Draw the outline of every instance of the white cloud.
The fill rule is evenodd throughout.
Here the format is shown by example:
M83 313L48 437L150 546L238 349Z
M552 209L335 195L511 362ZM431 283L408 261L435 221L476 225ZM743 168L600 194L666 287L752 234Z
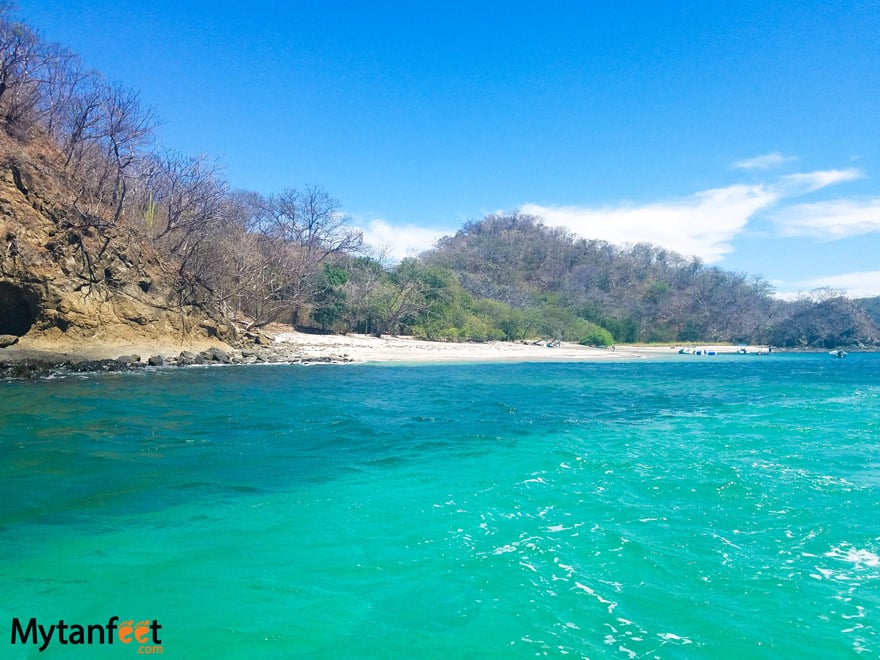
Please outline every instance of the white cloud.
M736 185L701 191L682 198L645 204L623 203L610 206L596 207L525 204L519 210L541 217L548 226L563 227L584 238L604 240L616 244L651 243L687 256L695 256L710 264L719 262L734 249L731 242L745 230L751 218L760 213L776 222L784 236L814 236L831 239L859 233L880 231L880 199L865 202L841 201L789 206L767 215L768 210L791 198L811 193L826 187L860 178L864 175L857 168L839 170L825 170L785 175L762 183ZM394 225L382 218L353 222L364 232L364 243L394 262L433 248L438 239L455 231L422 227L412 224ZM769 154L752 160L793 160L778 154Z
M871 297L880 295L880 271L865 271L825 276L781 286L775 296L782 299L791 300L797 298L799 294L818 288L826 287L842 291L850 298Z
M681 199L642 205L625 204L597 208L570 206L546 206L530 203L524 205L520 210L543 218L548 225L564 227L582 237L603 240L616 244L646 242L661 246L687 256L697 256L707 263L716 263L733 251L732 240L745 229L751 217L787 198L807 194L828 186L860 178L863 174L857 169L808 172L783 176L772 183L749 185L737 185L702 191Z
M732 164L732 168L747 170L765 170L777 167L785 163L797 160L797 157L791 156L785 156L777 152L776 152L738 161Z
M828 186L863 178L863 173L854 167L844 170L827 170L793 174L782 176L776 186L782 196L794 196L811 193Z
M729 242L745 227L751 215L775 202L778 196L764 186L737 186L703 191L681 200L637 206L604 207L595 209L569 206L542 206L528 203L522 207L522 211L542 217L548 225L564 227L583 237L599 239L618 244L626 243L649 242L686 255L699 257L708 263L718 262L733 249Z
M783 209L771 215L770 219L777 224L783 236L806 236L828 240L838 240L849 236L880 232L880 199L854 201L845 199L795 205Z
M365 226L358 227L363 231L364 243L393 261L399 261L404 258L414 256L433 247L438 239L453 232L425 228L410 224L394 226L381 219L375 219L365 222Z

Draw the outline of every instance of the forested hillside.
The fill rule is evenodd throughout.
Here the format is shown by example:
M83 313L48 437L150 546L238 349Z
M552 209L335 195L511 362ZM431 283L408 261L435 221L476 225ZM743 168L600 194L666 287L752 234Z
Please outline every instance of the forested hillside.
M876 345L880 332L863 307L830 291L813 292L794 302L779 302L763 279L725 271L644 243L625 247L581 239L515 211L472 221L421 256L390 265L365 249L360 235L329 193L317 187L289 188L269 196L235 189L212 159L167 151L159 141L154 114L136 93L85 68L79 58L64 47L46 42L9 12L0 8L0 335L92 336L110 326L134 329L146 337L201 328L232 341L259 338L259 329L275 320L337 332L408 334L436 340L568 340L600 345L618 342L744 342L793 346Z
M579 239L561 230L546 228L538 218L520 214L494 215L467 225L454 236L441 239L436 249L424 255L425 262L453 270L465 288L473 295L497 299L515 308L538 311L549 305L609 329L615 341L680 342L718 341L764 343L786 346L826 346L876 341L877 329L861 307L831 291L814 291L791 303L773 299L771 286L761 278L705 266L700 262L645 243L622 247L600 241Z

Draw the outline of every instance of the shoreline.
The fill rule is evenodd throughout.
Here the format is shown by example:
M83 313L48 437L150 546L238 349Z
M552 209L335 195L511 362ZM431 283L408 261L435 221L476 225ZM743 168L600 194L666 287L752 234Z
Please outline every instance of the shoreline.
M521 341L517 342L436 342L401 336L384 336L380 338L366 335L316 335L287 330L275 336L275 345L295 346L298 354L311 358L317 358L329 355L338 355L353 363L392 363L487 362L510 361L517 362L582 361L642 359L676 354L683 345L669 346L648 346L626 345L604 348L590 347L571 342L561 342L550 347L546 342ZM741 347L729 345L700 345L701 349L719 354L736 354ZM750 353L768 352L766 346L749 346L745 349Z
M23 336L16 344L0 349L0 379L23 379L48 377L71 373L126 371L147 367L165 367L222 364L412 364L515 362L566 362L647 359L676 355L683 345L657 346L624 345L606 348L585 347L568 341L550 345L545 342L502 342L464 343L428 341L410 337L390 336L316 334L297 331L288 326L276 325L268 329L267 341L243 348L236 348L218 340L205 339L184 341L171 337L148 341L105 340L60 341ZM728 345L697 345L698 349L716 354L736 354L744 347ZM746 352L754 354L767 353L767 346L746 346Z

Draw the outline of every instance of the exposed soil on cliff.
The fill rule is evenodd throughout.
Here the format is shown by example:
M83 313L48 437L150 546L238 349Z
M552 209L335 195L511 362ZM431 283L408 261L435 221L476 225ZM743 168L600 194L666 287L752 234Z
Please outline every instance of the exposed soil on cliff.
M33 137L22 143L0 131L0 329L1 345L22 345L38 350L74 351L83 355L106 344L163 347L197 347L231 338L234 333L229 327L209 322L199 310L175 306L174 280L148 242L119 226L102 225L98 232L76 207L76 189L65 173L60 154L47 138Z

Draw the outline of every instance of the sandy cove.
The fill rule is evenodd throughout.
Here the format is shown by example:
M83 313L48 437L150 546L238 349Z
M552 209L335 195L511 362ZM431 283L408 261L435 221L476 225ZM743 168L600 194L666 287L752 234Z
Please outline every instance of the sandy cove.
M182 341L169 337L155 341L136 341L121 337L80 340L75 342L23 337L17 344L0 350L0 361L16 361L39 358L54 362L94 360L115 360L122 356L138 355L145 361L151 356L161 356L173 365L182 351L197 352L214 348L226 352L234 363L272 362L413 363L582 361L645 358L678 354L679 346L619 346L612 348L597 348L566 342L550 346L543 342L435 342L400 336L342 335L295 332L290 326L274 325L266 330L270 341L265 344L247 349L237 349L216 340ZM727 345L699 345L700 349L724 353L736 353L741 347ZM749 346L746 350L750 353L766 351L766 347Z
M280 332L275 337L276 346L288 346L302 356L310 358L337 356L352 362L408 362L413 363L511 361L527 362L550 361L574 361L645 358L677 354L681 346L617 346L613 348L594 348L568 342L562 342L552 347L543 342L435 342L406 337L387 336L379 338L366 335L324 335L295 332ZM726 345L700 345L699 349L725 353L737 353L741 347ZM747 353L766 352L766 347L748 346Z
M289 347L302 357L313 358L332 355L354 362L401 362L420 363L445 362L522 361L591 360L625 356L626 351L615 351L592 348L566 342L554 347L513 342L500 342L464 343L427 341L409 337L389 336L377 337L366 335L315 335L296 332L283 332L275 336L276 346Z

